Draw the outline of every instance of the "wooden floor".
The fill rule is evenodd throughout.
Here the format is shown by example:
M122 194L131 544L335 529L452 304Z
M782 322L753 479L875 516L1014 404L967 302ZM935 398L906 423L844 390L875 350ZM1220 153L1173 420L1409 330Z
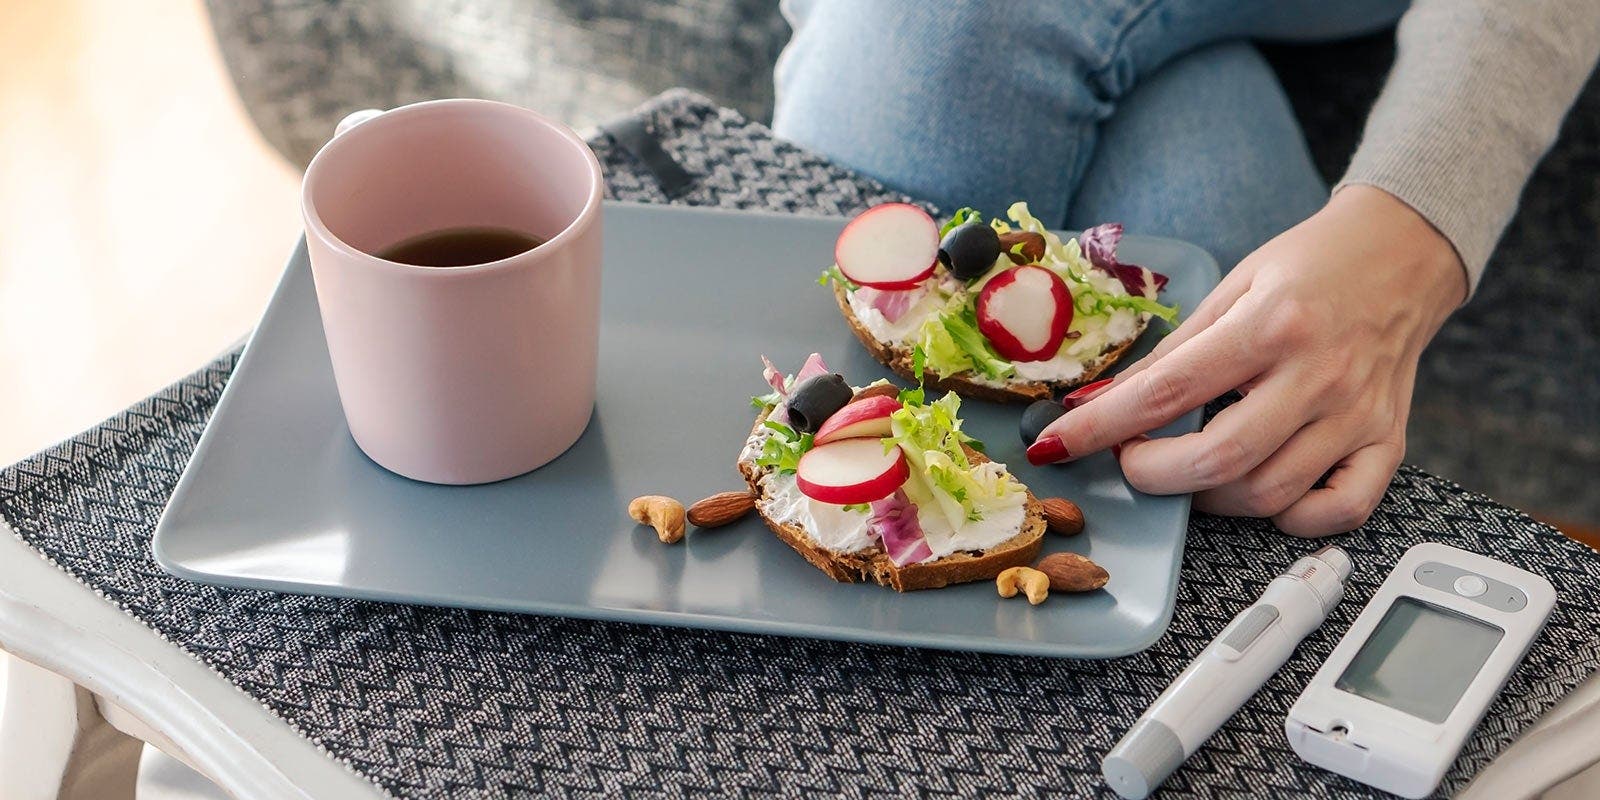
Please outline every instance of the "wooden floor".
M220 60L199 0L0 0L0 464L7 464L96 422L201 364L247 332L260 312L298 230L296 172L262 141L246 117Z

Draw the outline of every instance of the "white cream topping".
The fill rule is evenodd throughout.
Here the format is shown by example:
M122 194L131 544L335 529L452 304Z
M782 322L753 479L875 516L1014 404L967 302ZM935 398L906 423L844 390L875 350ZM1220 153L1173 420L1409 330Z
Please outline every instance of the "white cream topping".
M878 340L893 343L914 341L925 320L935 314L943 307L945 300L937 291L928 291L918 302L914 304L895 322L891 322L877 309L873 307L856 292L849 292L848 301L856 317Z
M871 512L847 510L842 506L815 501L800 491L794 475L784 475L769 469L761 479L762 495L758 502L761 513L778 524L792 524L804 528L818 544L830 551L848 553L865 549L878 542L870 528ZM989 510L981 520L968 520L955 529L943 514L919 509L918 519L932 554L927 560L934 560L958 552L990 549L1017 535L1026 519L1026 505L1017 505ZM774 433L763 427L752 434L740 455L740 461L752 461L760 453L763 442ZM998 474L1006 474L1004 465L990 462L977 467Z

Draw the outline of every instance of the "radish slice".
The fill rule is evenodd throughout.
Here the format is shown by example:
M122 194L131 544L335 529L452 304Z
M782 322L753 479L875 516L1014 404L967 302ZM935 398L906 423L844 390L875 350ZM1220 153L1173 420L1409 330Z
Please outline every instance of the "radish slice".
M899 290L912 288L932 274L936 262L939 243L938 225L927 213L915 206L903 203L890 203L872 207L849 222L835 242L835 264L851 282L878 289Z
M831 416L817 429L813 445L820 446L833 441L854 438L870 438L881 439L891 434L891 415L902 407L902 402L895 397L883 395L876 395L849 403Z
M1014 362L1044 361L1054 357L1059 350L1073 318L1073 304L1071 295L1062 279L1049 269L1030 265L1010 268L989 280L979 295L976 306L978 328L994 347L998 354Z
M890 495L909 477L909 465L903 451L898 446L886 448L883 440L876 438L854 438L836 441L810 449L799 460L796 477L798 488L808 497L821 502L842 505L869 503Z

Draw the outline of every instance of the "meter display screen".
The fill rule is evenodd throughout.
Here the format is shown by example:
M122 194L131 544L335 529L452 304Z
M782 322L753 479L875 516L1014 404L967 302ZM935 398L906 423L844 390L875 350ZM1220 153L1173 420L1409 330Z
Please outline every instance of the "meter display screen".
M1485 622L1402 595L1397 598L1334 685L1338 688L1433 723L1443 723L1505 634L1503 630Z

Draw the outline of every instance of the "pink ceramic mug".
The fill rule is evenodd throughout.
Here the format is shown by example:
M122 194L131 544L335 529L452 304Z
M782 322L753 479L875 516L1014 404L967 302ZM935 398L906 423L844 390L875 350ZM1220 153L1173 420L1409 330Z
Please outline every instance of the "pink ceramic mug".
M569 128L522 108L490 101L452 98L350 116L309 165L303 184L303 209L311 266L338 391L353 439L373 461L403 476L434 483L469 484L500 480L535 469L555 458L575 442L588 425L595 397L602 226L602 176L596 156ZM545 244L500 261L461 267L420 267L389 261L373 255L417 235L461 227L503 227L543 238Z

